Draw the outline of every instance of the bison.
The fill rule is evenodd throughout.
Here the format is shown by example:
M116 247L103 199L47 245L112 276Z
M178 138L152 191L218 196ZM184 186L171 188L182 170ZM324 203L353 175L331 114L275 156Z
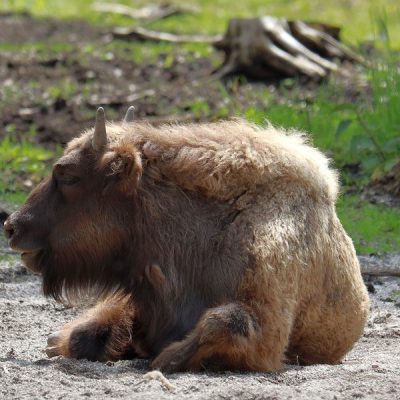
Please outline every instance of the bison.
M369 302L352 241L346 234L335 212L338 184L337 175L324 155L308 144L303 134L268 127L264 129L239 120L212 123L156 126L133 120L131 108L122 123L106 123L104 109L98 108L95 127L69 142L63 155L55 164L51 175L32 191L24 205L9 217L4 226L11 247L19 252L26 266L43 277L43 293L60 301L71 301L89 292L96 297L98 303L85 314L48 338L47 355L103 361L134 357L151 358L151 368L171 372L215 367L251 371L278 371L285 363L338 363L361 336L367 316Z

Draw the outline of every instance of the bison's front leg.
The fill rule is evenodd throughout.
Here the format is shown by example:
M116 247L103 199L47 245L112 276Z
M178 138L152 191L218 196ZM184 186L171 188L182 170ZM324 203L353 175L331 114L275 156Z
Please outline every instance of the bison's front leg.
M129 353L133 353L132 332L132 328L134 316L134 307L130 297L112 296L97 305L79 318L65 325L62 330L49 336L46 352L49 357L53 357L59 355L70 358L85 359L95 361L118 360Z
M259 371L274 370L279 369L284 350L278 345L275 349L271 348L269 354L265 354L265 349L261 323L253 310L241 303L232 303L208 310L198 323L195 329L182 341L173 343L161 352L152 362L152 367L169 373L185 370L199 370L210 365L235 370L252 370Z

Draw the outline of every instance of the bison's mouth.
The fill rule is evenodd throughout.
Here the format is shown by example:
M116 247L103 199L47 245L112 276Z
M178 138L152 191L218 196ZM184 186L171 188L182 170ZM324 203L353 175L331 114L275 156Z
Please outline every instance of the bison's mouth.
M33 272L38 273L42 272L41 271L41 265L40 261L42 254L42 250L39 250L35 251L26 251L21 253L21 259L24 265Z

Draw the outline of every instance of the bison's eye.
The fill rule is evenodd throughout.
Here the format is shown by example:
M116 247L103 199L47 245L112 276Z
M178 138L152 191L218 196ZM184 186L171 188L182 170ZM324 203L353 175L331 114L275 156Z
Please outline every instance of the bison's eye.
M63 173L59 173L58 175L57 173L56 179L57 183L63 185L72 185L78 182L79 182L80 178L76 176L69 174Z
M66 171L65 167L58 165L56 165L53 171L53 176L58 185L72 185L78 182L79 182L80 178L77 175L69 173L70 172Z

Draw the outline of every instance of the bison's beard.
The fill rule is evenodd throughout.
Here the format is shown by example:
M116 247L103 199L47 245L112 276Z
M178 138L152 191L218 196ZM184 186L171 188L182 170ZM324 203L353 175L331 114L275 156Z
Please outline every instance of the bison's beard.
M59 301L66 303L73 303L80 299L90 297L98 299L115 292L129 292L135 278L132 262L124 249L120 249L111 253L98 255L90 254L75 254L71 252L67 254L61 254L53 252L47 252L46 257L42 257L42 265L40 269L43 280L43 291L46 296L50 296Z
M24 252L21 255L21 259L24 265L30 270L35 273L41 273L42 271L44 252L43 250L38 250L40 251Z

